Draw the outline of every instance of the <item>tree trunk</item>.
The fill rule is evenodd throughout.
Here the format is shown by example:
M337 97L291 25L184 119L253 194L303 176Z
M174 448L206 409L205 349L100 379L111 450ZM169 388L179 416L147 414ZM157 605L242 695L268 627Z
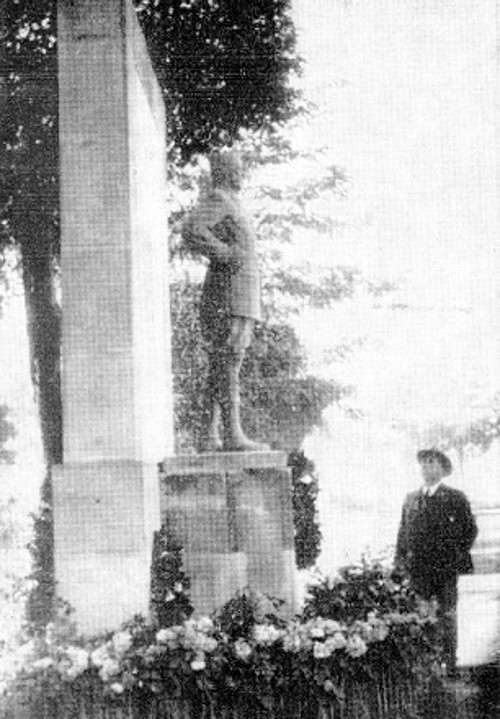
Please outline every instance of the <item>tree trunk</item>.
M54 262L47 249L45 258L38 253L31 256L23 249L23 274L30 347L31 374L39 408L44 456L48 466L62 463L62 411L60 377L61 345L61 312L55 298L55 281Z
M40 242L40 246L34 243L34 252L23 250L23 272L30 352L32 381L37 397L46 470L41 492L40 511L34 519L34 536L30 548L33 559L32 578L36 582L28 600L27 611L28 619L39 629L52 619L55 605L55 596L51 467L62 462L62 409L60 379L61 337L60 310L55 299L54 288L54 270L49 243Z

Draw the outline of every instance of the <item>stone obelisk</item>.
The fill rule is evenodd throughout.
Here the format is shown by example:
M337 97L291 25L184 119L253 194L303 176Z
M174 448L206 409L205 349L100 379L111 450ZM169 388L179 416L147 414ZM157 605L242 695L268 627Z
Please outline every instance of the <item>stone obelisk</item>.
M58 4L59 107L61 194L63 345L63 424L64 462L54 473L55 568L58 594L74 607L79 628L88 634L115 627L134 614L148 612L152 536L160 524L157 461L173 450L170 332L168 285L165 118L163 101L130 0L61 0Z

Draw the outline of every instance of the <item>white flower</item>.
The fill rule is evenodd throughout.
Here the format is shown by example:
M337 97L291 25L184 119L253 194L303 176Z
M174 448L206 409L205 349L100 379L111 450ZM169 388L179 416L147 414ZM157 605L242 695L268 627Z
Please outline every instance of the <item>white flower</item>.
M71 663L71 665L66 672L70 678L74 678L85 671L88 667L89 663L89 656L87 651L79 647L70 646L64 652Z
M214 625L212 621L209 617L204 616L198 619L196 623L196 628L200 631L206 633L211 633L214 629Z
M97 667L101 667L107 658L109 658L109 654L106 645L102 645L91 652L90 658L93 665Z
M283 647L285 651L292 652L298 652L301 648L303 644L302 638L300 633L294 628L289 628L285 635L283 639Z
M373 641L383 641L387 637L389 633L389 629L387 625L381 620L377 621L372 624L373 630Z
M104 681L108 681L110 677L119 674L121 670L118 661L108 656L104 661L99 672L99 674Z
M274 643L280 639L284 633L272 625L268 624L256 624L254 627L254 638L257 644L269 645Z
M358 628L360 632L361 636L366 642L370 642L373 640L374 630L373 624L366 622L358 622Z
M218 645L218 643L216 639L212 637L208 637L204 635L200 635L196 638L195 645L195 649L208 653L214 652Z
M330 657L334 650L329 644L321 642L314 642L313 647L313 654L316 659L320 659Z
M44 670L53 665L55 661L51 658L53 657L46 656L37 660L35 660L32 664L33 669L38 670Z
M123 693L124 692L124 688L122 684L118 682L115 682L110 685L110 690L114 693L118 695Z
M64 678L71 681L81 674L81 672L74 667L70 665L71 666L62 666L60 672L63 677Z
M313 625L310 629L310 636L314 639L320 639L325 637L325 630L323 626L319 625Z
M242 660L246 661L252 653L252 648L249 643L242 639L239 639L234 642L234 650L237 657Z
M177 633L173 629L169 628L163 628L158 631L156 635L156 640L159 644L163 644L174 645L177 643Z
M342 627L337 621L330 619L324 619L323 624L324 630L327 635L332 635L340 631Z
M205 658L203 653L198 653L195 657L191 662L190 665L194 672L195 671L202 671L206 666Z
M348 639L346 645L346 651L351 657L356 658L361 656L367 652L367 646L365 642L359 634L352 634Z
M132 635L127 631L121 631L123 632L118 632L113 635L112 640L113 647L117 655L122 655L131 648L133 642Z
M346 647L347 641L345 635L341 632L337 632L331 636L327 638L325 644L332 648L332 651L338 650Z
M385 624L381 623L375 627L374 628L374 637L375 641L384 641L387 637L389 633L389 629L388 628Z

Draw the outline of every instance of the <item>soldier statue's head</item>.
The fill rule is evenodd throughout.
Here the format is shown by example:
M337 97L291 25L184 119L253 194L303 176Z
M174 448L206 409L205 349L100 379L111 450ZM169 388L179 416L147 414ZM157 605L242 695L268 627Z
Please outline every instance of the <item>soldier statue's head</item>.
M211 177L213 186L223 188L239 191L241 189L243 172L243 165L239 153L231 149L225 149L212 152L209 157L211 170Z

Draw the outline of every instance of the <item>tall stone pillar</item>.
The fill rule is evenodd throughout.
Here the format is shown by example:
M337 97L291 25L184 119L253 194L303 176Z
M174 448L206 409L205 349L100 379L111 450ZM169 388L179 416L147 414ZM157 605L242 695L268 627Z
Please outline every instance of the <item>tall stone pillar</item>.
M160 525L157 462L173 450L167 239L165 132L164 105L131 0L59 0L58 4L59 104L61 191L63 346L63 425L64 463L54 471L55 566L58 594L74 606L79 629L88 634L115 627L135 613L148 613L152 535Z

